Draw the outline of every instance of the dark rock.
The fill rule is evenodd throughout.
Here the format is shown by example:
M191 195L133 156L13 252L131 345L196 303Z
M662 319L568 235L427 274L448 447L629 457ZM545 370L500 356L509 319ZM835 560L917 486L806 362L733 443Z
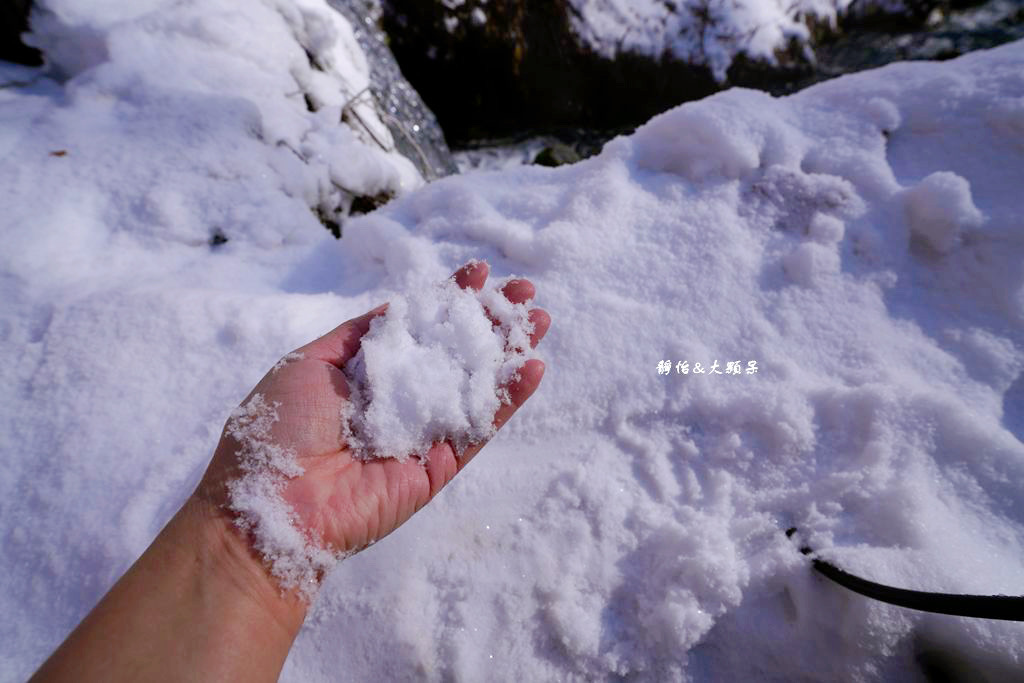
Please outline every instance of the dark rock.
M533 161L533 164L542 166L555 167L574 163L581 160L581 155L572 147L563 143L556 143L547 147L537 154Z
M451 145L460 148L474 147L477 141L550 134L572 140L572 130L605 131L606 138L629 129L674 106L732 86L752 87L781 95L834 76L903 59L943 59L984 47L991 47L1021 37L1021 20L1010 10L1021 7L1021 0L988 0L986 7L1007 6L980 21L955 22L955 15L978 0L904 0L891 11L880 11L877 1L855 0L836 27L821 19L806 18L813 53L796 41L775 53L775 64L737 55L720 83L704 63L690 63L667 53L656 57L624 52L610 59L586 47L572 29L573 7L565 0L465 0L460 4L438 0L383 0L382 25L390 38L390 46L403 72L437 116Z
M978 49L985 49L1024 38L1024 3L1019 0L990 0L979 5L973 1L954 0L939 17L928 25L910 31L900 28L900 24L874 22L859 26L847 21L844 33L816 47L817 67L811 77L797 85L801 87L817 81L856 71L878 67L895 61L951 59Z
M323 226L337 239L342 238L342 228L340 216L337 212L331 212L321 206L316 206L313 210L316 216Z
M949 4L935 0L898 0L898 2L880 3L875 0L868 2L861 0L854 0L840 19L840 26L845 30L870 27L896 32L911 30L922 25L934 9L940 9Z
M719 88L707 67L693 65L667 56L657 59L627 53L610 60L581 45L571 29L568 2L560 0L469 0L453 10L439 1L410 0L385 0L382 20L392 50L406 76L440 120L450 144L461 147L477 139L513 137L527 132L554 133L579 128L618 130L634 126L681 101L703 97ZM486 10L486 22L474 22L473 11Z
M31 0L7 0L0 4L0 60L12 62L29 66L38 66L42 64L42 56L39 51L22 43L21 35L28 30L28 20L31 7Z
M366 214L371 212L382 206L392 199L394 195L388 192L382 192L376 195L372 196L361 195L353 198L349 210L349 215L357 215Z
M228 242L230 240L219 227L218 228L214 228L209 239L209 245L214 248L222 245Z

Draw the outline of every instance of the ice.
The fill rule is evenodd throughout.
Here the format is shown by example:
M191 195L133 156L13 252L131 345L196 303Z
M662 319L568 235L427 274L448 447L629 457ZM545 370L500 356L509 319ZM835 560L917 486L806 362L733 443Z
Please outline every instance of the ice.
M827 558L875 580L927 591L1021 594L1024 583L1024 412L1024 245L1020 230L1020 180L1024 175L1024 42L940 63L899 64L830 81L783 99L737 89L669 111L575 166L472 173L431 183L346 226L340 242L328 235L310 211L337 180L398 187L400 163L306 109L290 71L310 69L294 26L306 26L309 46L346 35L331 19L306 24L292 4L51 2L61 29L38 39L64 43L63 76L37 72L0 91L0 448L5 462L0 479L0 680L24 680L141 552L194 488L233 409L285 352L382 303L424 294L472 257L488 260L495 278L529 277L554 322L541 347L548 368L542 386L451 485L400 529L329 573L281 676L284 681L408 679L909 680L921 677L918 659L937 652L992 680L1013 680L1024 657L1024 638L1018 625L920 614L867 601L823 581L783 531L792 525ZM714 363L758 361L758 374L657 374L661 360ZM289 512L270 505L260 518L287 538ZM255 501L273 501L272 476L244 491ZM336 68L358 70L340 50Z

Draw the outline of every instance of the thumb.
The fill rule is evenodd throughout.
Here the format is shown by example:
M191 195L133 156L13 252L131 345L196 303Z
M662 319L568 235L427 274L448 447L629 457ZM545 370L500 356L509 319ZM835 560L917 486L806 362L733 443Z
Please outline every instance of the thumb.
M340 368L358 352L363 335L367 332L373 319L384 314L387 308L387 304L383 304L360 316L345 322L324 335L297 350L305 357L324 361Z

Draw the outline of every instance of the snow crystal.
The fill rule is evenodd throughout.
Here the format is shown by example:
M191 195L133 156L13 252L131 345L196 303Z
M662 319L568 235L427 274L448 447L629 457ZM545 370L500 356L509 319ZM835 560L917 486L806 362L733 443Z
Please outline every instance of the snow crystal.
M486 440L494 433L493 417L508 394L503 389L530 355L528 310L524 304L512 304L501 293L502 282L478 292L459 288L453 280L392 300L385 314L373 320L369 332L362 338L360 350L344 369L353 386L346 416L350 426L345 438L362 457L395 457L403 460L410 455L424 456L435 441L450 440L459 454L469 444Z

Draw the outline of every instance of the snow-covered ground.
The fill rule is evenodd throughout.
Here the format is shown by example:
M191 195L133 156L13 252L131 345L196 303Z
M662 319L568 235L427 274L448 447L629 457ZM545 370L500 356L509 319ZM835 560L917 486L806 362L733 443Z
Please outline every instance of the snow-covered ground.
M469 258L487 258L496 275L527 275L555 322L540 350L548 369L540 390L471 466L434 502L393 535L340 565L329 578L282 674L287 681L408 679L527 680L633 677L655 680L923 680L915 658L938 651L998 681L1024 666L1024 625L921 614L866 601L817 577L783 530L793 525L827 558L876 580L929 591L1024 594L1024 231L1024 42L940 64L902 64L835 80L782 100L737 89L666 112L590 160L557 169L526 167L440 179L347 226L336 242L310 212L329 183L403 190L419 182L409 166L305 108L293 80L329 99L341 86L309 71L304 49L330 54L339 79L361 63L343 23L320 2L102 3L49 0L55 14L38 35L67 80L6 68L0 95L0 454L0 680L20 681L32 671L144 548L194 486L232 409L280 356L345 319L443 277Z

